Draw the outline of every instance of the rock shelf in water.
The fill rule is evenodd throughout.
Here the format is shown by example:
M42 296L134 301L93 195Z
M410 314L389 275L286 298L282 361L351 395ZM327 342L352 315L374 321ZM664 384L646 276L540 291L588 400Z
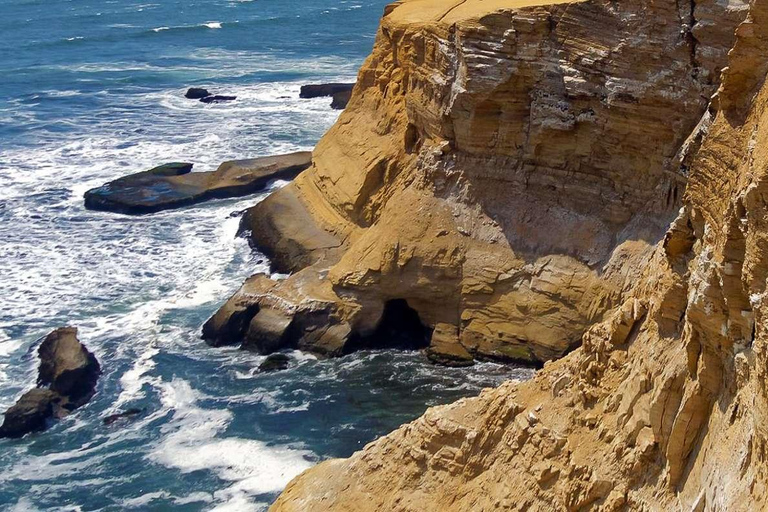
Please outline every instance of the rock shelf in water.
M85 207L89 209L133 215L155 213L164 210L192 205L215 198L239 197L257 192L265 188L269 181L276 179L290 179L311 165L311 152L298 152L289 154L242 160L235 160L222 163L216 171L192 173L193 163L170 163L142 172L120 178L85 193Z
M320 97L332 97L331 109L343 110L347 105L350 99L355 83L328 83L326 84L312 84L302 86L300 92L300 98L304 99L308 99Z

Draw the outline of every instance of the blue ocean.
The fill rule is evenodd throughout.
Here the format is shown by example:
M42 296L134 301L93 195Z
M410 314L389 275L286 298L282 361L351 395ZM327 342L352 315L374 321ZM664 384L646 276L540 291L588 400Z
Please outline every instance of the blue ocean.
M429 406L450 402L511 378L529 378L531 370L483 362L465 370L432 366L419 352L362 352L329 361L294 351L290 369L265 375L256 370L265 357L231 348L210 348L199 338L202 324L249 274L268 271L268 261L235 235L239 213L266 195L219 201L138 218L84 210L83 192L113 179L170 161L192 161L198 171L214 170L222 161L311 149L339 114L329 108L330 98L298 99L301 84L352 80L371 47L386 0L111 0L0 0L0 291L0 409L4 410L36 382L38 340L57 326L75 325L81 339L100 361L103 371L93 400L43 433L0 442L0 510L264 510L293 476L323 459L348 456L374 439L419 416ZM183 98L192 85L238 97L234 102L208 105ZM132 408L142 410L136 417L105 426L104 417Z

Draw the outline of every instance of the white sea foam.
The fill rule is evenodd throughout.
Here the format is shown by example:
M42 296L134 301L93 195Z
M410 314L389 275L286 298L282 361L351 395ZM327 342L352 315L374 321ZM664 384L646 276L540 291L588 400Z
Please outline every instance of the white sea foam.
M209 22L202 25L211 29L220 29L223 27L222 26L221 22Z
M228 488L215 492L214 497L218 504L234 506L241 510L249 506L257 507L250 497L257 495L279 491L295 476L312 465L306 458L311 452L279 446L269 446L262 442L254 440L219 436L226 428L233 417L227 409L203 409L197 402L204 397L183 379L175 379L163 384L161 400L165 406L173 410L173 417L162 429L165 438L150 453L149 458L153 461L179 470L183 473L202 470L213 471L220 479L233 482Z

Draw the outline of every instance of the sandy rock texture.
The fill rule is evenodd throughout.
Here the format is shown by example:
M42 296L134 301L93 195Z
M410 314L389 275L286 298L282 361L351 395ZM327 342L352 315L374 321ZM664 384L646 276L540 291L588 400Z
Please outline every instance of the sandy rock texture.
M768 0L752 0L746 20L739 25L720 88L685 144L685 192L678 213L644 259L622 299L583 334L581 347L558 361L547 363L531 381L484 391L479 397L436 408L345 460L328 460L294 479L272 508L276 511L353 510L423 511L530 510L752 511L768 509L768 392L766 388L768 349L766 286L768 282L768 86L763 85L768 67ZM713 15L701 32L723 22ZM616 145L615 158L627 155L627 146Z
M433 335L428 353L434 361L464 364L476 358L539 363L557 358L578 346L586 329L624 301L680 207L692 153L700 141L687 139L707 111L708 99L716 91L736 25L746 17L746 5L738 1L681 3L670 0L551 2L484 0L457 1L406 0L387 7L372 54L363 66L346 111L314 150L312 166L293 182L246 213L241 227L255 246L270 256L275 270L293 275L262 292L240 291L223 309L237 306L258 316L273 308L292 321L271 347L300 346L314 351L319 315L339 332L315 352L340 353L381 326L386 305L403 299ZM213 342L235 329L220 322L221 332L208 328L205 337Z

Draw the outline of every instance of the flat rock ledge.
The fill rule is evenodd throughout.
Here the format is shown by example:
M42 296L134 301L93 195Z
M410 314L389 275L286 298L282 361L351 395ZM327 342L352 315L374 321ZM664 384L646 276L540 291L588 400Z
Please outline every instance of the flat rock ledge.
M356 83L327 83L325 84L311 84L302 86L300 90L300 98L304 99L308 99L320 97L332 97L331 109L343 110L347 105L351 97L352 91Z
M245 196L263 190L272 179L292 179L311 164L311 152L296 152L291 154L223 162L216 171L191 173L193 163L170 163L142 172L123 177L86 192L84 198L87 209L132 215L149 214L169 209L184 207L213 199Z
M0 437L17 438L31 432L44 430L52 419L64 417L74 410L88 402L95 392L96 384L101 371L100 366L95 357L77 338L77 329L73 327L63 327L53 331L44 338L38 350L40 361L37 386L27 392L10 408L5 413L4 421L0 427Z

